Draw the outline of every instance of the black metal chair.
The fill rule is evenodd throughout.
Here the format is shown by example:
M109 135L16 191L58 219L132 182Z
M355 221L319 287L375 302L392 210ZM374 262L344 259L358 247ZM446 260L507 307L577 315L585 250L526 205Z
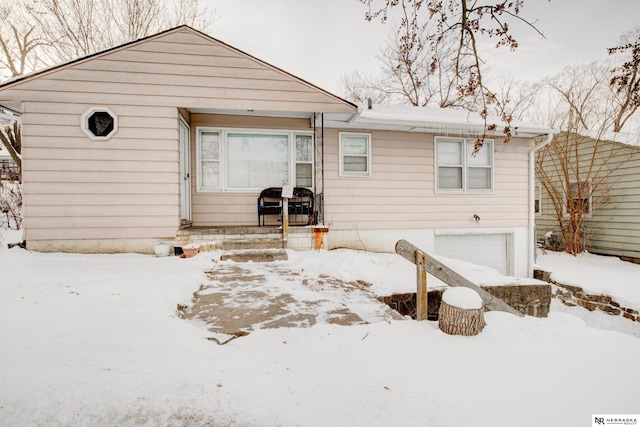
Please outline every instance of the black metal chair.
M309 225L313 224L314 212L314 195L312 191L303 187L295 187L293 191L293 197L288 200L288 206L289 220L290 224L305 225ZM258 222L259 226L265 226L265 216L274 215L278 215L278 221L282 220L282 187L271 187L261 191L257 201Z

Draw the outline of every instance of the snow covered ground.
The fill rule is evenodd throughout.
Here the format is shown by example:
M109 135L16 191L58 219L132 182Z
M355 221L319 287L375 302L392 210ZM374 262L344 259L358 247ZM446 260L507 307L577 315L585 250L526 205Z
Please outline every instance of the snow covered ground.
M639 414L640 340L627 334L591 328L575 315L553 311L548 319L522 318L499 312L486 313L486 329L475 337L449 336L439 331L436 322L388 321L355 326L317 324L310 328L261 329L221 346L209 340L205 325L177 318L176 304L188 304L219 254L203 253L188 259L127 254L118 255L43 254L2 246L0 257L0 425L105 426L123 425L320 426L380 426L403 425L440 426L588 426L593 414ZM320 274L367 281L377 293L414 288L415 267L397 255L343 251L290 253L289 267L309 275ZM619 269L607 266L611 278Z

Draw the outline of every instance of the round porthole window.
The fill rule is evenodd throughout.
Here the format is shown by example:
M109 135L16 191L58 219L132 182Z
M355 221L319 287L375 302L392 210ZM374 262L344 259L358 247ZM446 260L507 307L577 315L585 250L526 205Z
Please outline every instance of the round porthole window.
M117 116L109 109L105 107L97 107L89 110L83 114L82 121L82 129L92 140L107 140L117 132Z

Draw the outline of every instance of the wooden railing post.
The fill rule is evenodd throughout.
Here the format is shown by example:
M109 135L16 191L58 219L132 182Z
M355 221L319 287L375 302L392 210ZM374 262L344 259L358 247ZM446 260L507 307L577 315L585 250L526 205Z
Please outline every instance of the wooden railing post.
M495 297L477 285L470 281L436 259L432 256L428 256L418 248L405 240L399 240L395 246L396 253L418 266L418 277L421 277L420 268L418 265L418 252L424 254L424 264L426 272L441 280L450 286L462 286L470 288L477 292L481 297L486 308L493 310L507 312L519 316L524 316L524 315L501 300ZM418 283L418 292L420 292L420 283ZM426 300L426 288L425 290L425 302ZM425 289L426 287L426 277L425 279Z
M415 261L417 273L416 311L416 320L427 320L427 308L428 304L427 295L427 257L425 253L420 250L415 250Z
M282 248L287 250L288 245L289 223L288 202L288 198L284 197L282 199L282 230L283 228L282 235Z
M288 199L293 197L293 192L294 188L290 185L284 185L281 190L282 204L282 226L283 230L282 237L282 248L286 250L288 245L289 223L289 218Z

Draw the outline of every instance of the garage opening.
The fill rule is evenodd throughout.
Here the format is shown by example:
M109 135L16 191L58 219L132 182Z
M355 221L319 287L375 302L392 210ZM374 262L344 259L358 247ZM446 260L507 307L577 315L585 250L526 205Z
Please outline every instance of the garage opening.
M492 268L504 275L512 275L511 234L505 233L496 233L492 234L444 234L435 236L435 253L451 258L468 261L476 264Z

